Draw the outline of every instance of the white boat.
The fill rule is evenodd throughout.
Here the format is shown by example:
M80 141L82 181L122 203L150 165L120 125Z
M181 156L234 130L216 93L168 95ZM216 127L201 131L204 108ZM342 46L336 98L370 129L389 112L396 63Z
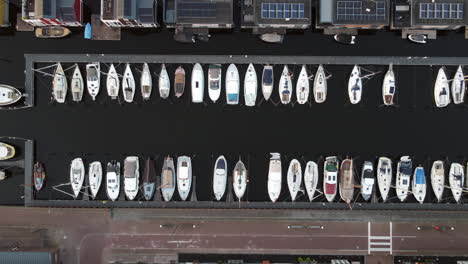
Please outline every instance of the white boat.
M72 100L76 102L77 102L81 101L83 96L84 90L84 81L80 70L78 66L76 64L71 81L70 88L71 88Z
M384 105L393 105L394 103L394 97L396 92L396 88L395 75L393 71L393 65L390 65L388 70L385 75L384 78L382 86L382 94Z
M319 65L314 80L313 91L316 104L317 103L324 103L327 97L327 80L326 75L324 69L322 65Z
M193 68L191 78L191 90L192 102L195 103L201 103L203 102L204 94L204 74L202 66L198 63L196 63Z
M274 77L273 66L269 65L265 65L262 72L262 93L264 97L264 98L267 102L271 96L273 90L274 82Z
M213 177L213 192L217 201L221 200L224 195L226 189L227 183L227 162L224 156L220 155L217 159L215 163Z
M297 195L301 188L302 180L302 174L301 165L297 159L293 159L290 163L288 168L287 177L287 182L292 201L296 201Z
M149 67L150 66L146 63L143 64L143 69L141 74L140 83L141 92L143 100L149 100L151 96L152 90L152 85L153 87L152 80L152 76ZM166 74L167 76L167 71Z
M445 67L441 67L438 72L434 87L434 96L435 102L437 107L445 107L449 104L450 104L451 99L450 98L450 92L449 85L444 68Z
M109 68L109 69L106 80L106 87L108 96L112 99L117 99L117 98L119 94L120 86L120 82L118 74L113 64L111 64Z
M417 201L421 204L423 203L426 195L426 179L425 175L424 168L420 166L416 167L416 168L414 172L412 186L412 192Z
M89 185L92 199L95 199L97 194L98 193L101 186L103 172L101 163L98 161L94 162L92 162L89 166L89 175L88 173L89 181Z
M177 158L177 186L179 195L182 201L185 201L190 193L192 180L192 166L190 157L186 156L182 156Z
M397 165L396 184L396 192L398 197L401 202L405 201L408 195L408 193L410 185L412 172L412 162L409 156L404 156L400 158L400 160Z
M126 67L122 81L122 88L124 100L129 103L133 102L134 97L135 93L135 80L130 66L127 62Z
M118 198L120 191L120 163L116 161L112 161L107 163L106 178L106 188L107 196L110 200L114 201Z
M362 93L362 79L360 75L361 75L360 68L358 65L355 65L352 70L348 83L348 93L351 104L356 104L360 102L361 101Z
M214 103L220 98L222 83L222 71L221 64L210 64L208 68L208 93L209 97Z
M77 198L80 192L83 185L85 174L85 169L83 161L81 158L76 158L72 160L70 168L70 181L73 193L73 198Z
M300 104L305 104L309 99L309 89L310 91L309 77L307 73L307 69L305 65L303 65L298 78L296 86L296 92L297 102Z
M0 106L6 106L11 105L17 102L21 99L22 95L22 94L19 90L14 87L7 85L0 84Z
M249 65L246 72L244 80L244 95L245 105L248 106L255 106L256 102L258 86L257 74L256 73L255 68L253 64L249 64Z
M317 189L318 179L319 177L318 172L318 168L317 164L313 161L309 161L308 163L307 161L306 167L304 173L304 182L306 190L308 195L309 201L313 201L315 197L315 193Z
M460 65L457 69L457 70L451 84L451 90L453 98L453 102L456 104L460 104L464 102L465 91L466 87L464 74L462 66Z
M234 192L239 201L241 200L245 193L247 185L248 179L248 177L247 170L244 164L240 159L236 164L233 171L233 186Z
M166 157L164 160L163 166L161 174L161 191L164 201L168 202L169 201L171 200L175 191L177 179L176 181L176 173L173 159L170 157Z
M127 199L131 201L134 200L138 193L140 187L139 180L140 176L139 167L139 158L135 156L130 156L125 158L124 163L124 191L127 198Z
M165 64L162 64L162 68L159 77L159 90L160 96L162 99L166 99L169 97L170 93L170 79L166 69Z
M452 163L450 167L449 176L449 184L454 198L457 203L459 202L461 197L463 193L464 183L465 180L464 169L462 165L458 163Z
M433 191L438 201L440 202L442 198L444 189L445 187L445 170L443 161L439 160L435 161L434 162L431 169L431 183Z
M288 65L285 65L282 72L279 83L279 93L280 99L282 104L289 104L291 100L292 90L292 82L291 75L287 66Z
M332 202L335 198L337 193L338 177L338 171L339 167L338 158L335 156L329 156L331 157L326 157L324 164L324 177L323 184L324 194L328 202Z
M281 157L279 153L270 153L271 155L269 163L268 180L268 191L270 199L272 202L276 202L279 197L281 192L282 180L282 176Z
M374 169L372 162L368 161L365 161L363 167L362 166L361 179L361 194L365 201L369 200L372 194L374 187L375 182Z
M392 181L392 160L386 157L380 157L378 161L377 170L377 180L380 194L383 201L384 203L387 200Z
M53 99L59 103L64 103L65 101L68 89L68 83L63 69L61 63L57 63L57 65L54 76L53 81L53 86L52 84L53 90Z
M86 65L86 71L87 77L86 75L87 83L87 89L89 94L92 98L93 102L95 100L97 95L98 95L100 88L100 74L101 76L100 70L100 66L99 62L95 62L97 63L90 63Z
M226 87L226 101L228 105L236 105L239 103L240 81L239 73L237 68L234 64L230 64L227 70L226 75L225 85Z

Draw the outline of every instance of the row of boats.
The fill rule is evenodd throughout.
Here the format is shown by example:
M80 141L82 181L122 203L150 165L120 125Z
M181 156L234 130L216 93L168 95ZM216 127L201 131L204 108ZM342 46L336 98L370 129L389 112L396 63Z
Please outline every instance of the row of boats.
M454 79L449 80L447 77L446 71L444 67L439 68L434 88L434 95L435 103L437 107L445 107L451 103L452 99L454 104L460 104L464 102L465 93L466 87L466 83L464 74L462 66L458 66L457 70L453 78ZM450 82L452 83L449 85Z

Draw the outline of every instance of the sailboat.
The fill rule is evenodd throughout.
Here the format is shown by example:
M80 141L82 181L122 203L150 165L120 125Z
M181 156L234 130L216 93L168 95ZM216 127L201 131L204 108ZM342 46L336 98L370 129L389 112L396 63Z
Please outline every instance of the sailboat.
M327 82L326 75L324 69L322 65L319 65L314 79L313 90L315 101L317 103L321 103L325 102L327 95Z
M395 75L393 71L393 65L391 64L387 72L384 77L382 88L382 92L384 105L390 106L389 105L394 105L394 98L396 91Z
M338 171L339 167L338 160L336 156L330 156L325 159L324 166L324 176L323 187L325 196L328 202L332 202L335 199L337 191L337 185Z
M232 105L236 105L239 103L240 81L239 73L237 68L234 64L230 64L227 70L226 75L226 84L225 82L226 90L226 100L227 104Z
M420 166L417 166L414 172L413 179L412 190L413 194L417 201L421 204L423 203L426 195L426 179L425 175L424 168Z
M87 89L89 94L92 98L93 102L95 100L97 95L98 95L100 88L100 66L99 62L94 62L96 63L90 63L86 65L87 81Z
M174 86L175 97L179 98L183 95L185 88L185 71L183 67L181 66L180 66L176 69L175 73Z
M458 163L452 163L450 167L449 176L449 184L454 198L457 203L459 202L463 192L465 176L464 174L464 170L462 165Z
M460 104L464 102L465 91L466 87L464 74L462 66L458 66L457 70L451 84L451 90L453 98L454 103L456 104Z
M273 66L269 65L265 65L262 72L262 93L266 101L268 101L271 96L273 90L274 82L274 77Z
M122 87L124 100L129 103L133 102L136 87L135 86L135 80L131 69L130 64L127 63L122 82Z
M377 170L377 180L380 193L381 197L384 203L387 200L392 181L392 160L386 157L380 157L378 161Z
M450 104L451 99L450 98L450 91L448 82L444 68L445 67L441 67L438 72L434 88L434 95L436 106L440 108L441 107L445 107L449 104Z
M279 83L279 93L280 99L282 104L289 104L291 100L292 88L292 81L290 73L288 68L287 65L285 65L282 72Z
M160 96L162 99L166 99L169 97L170 93L170 81L169 76L166 69L165 64L162 64L161 73L160 71L159 80L159 90Z
M217 201L220 201L224 195L226 189L227 183L227 162L224 156L222 155L217 158L217 159L215 163L213 175L213 192L215 197Z
M141 92L143 100L149 100L151 96L152 90L152 85L153 87L152 80L152 76L149 67L150 66L146 63L143 64L143 69L141 74L140 83Z
M163 166L161 174L161 191L164 201L168 202L169 201L171 200L175 191L176 183L176 173L173 158L168 156L164 159Z
M53 81L53 98L59 103L64 103L65 101L68 88L68 83L63 69L61 63L57 63L57 65L54 76Z
M73 196L76 200L80 192L83 185L85 174L85 170L83 160L80 158L76 158L72 160L70 168L70 179L71 187L73 192Z
M244 95L245 105L248 106L255 106L256 102L257 93L258 85L257 76L254 65L253 64L249 64L249 65L246 72L244 80Z
M307 69L305 65L303 65L299 75L298 80L296 86L296 92L297 102L300 104L304 104L308 101L309 97L309 85L310 87L309 81L309 77L307 73Z
M145 167L143 173L143 193L145 200L149 201L152 200L155 192L156 186L156 178L155 161L150 158L148 158L145 163Z
M244 164L240 159L236 164L233 171L233 187L235 194L239 201L241 200L245 193L247 185L248 179L248 177L247 170Z
M374 169L372 162L368 161L365 161L363 167L362 166L361 179L361 195L365 201L369 200L372 194L374 187L375 182Z
M22 96L22 94L19 90L14 87L8 85L0 84L0 106L6 106L14 104L20 100Z
M210 99L215 103L220 97L221 92L222 76L222 71L221 64L210 64L208 68L208 94Z
M111 64L107 75L106 84L107 92L111 99L117 99L119 93L120 87L120 82L118 74L113 64Z
M70 85L71 89L72 96L72 100L76 102L80 102L82 99L84 91L84 81L78 65L76 65L73 74Z
M193 68L191 78L191 86L192 102L195 103L201 103L203 102L204 94L204 74L202 66L198 63L196 63Z
M293 159L290 163L288 168L287 177L287 182L292 201L295 201L298 193L300 190L302 182L302 174L301 165L297 159Z
M307 161L306 167L304 173L304 182L306 190L308 195L309 201L313 201L317 187L318 181L318 168L317 164L313 161L309 161L308 163Z
M405 201L408 195L409 188L410 184L410 180L412 173L412 162L409 156L404 156L400 158L400 160L397 165L396 186L396 192L398 197L401 202Z
M282 178L282 176L281 157L279 153L270 153L271 157L270 158L269 164L268 179L268 191L270 199L272 202L276 202L276 201L279 197L281 192Z
M110 200L114 201L118 198L120 191L120 163L114 160L112 161L107 163L106 178L106 190L107 196Z
M439 160L435 161L434 160L431 170L431 183L433 191L438 201L440 202L442 198L444 189L445 187L445 170L443 161Z
M135 156L130 156L125 158L124 163L124 191L127 198L127 199L131 201L134 200L138 193L140 185L139 184L140 173L139 170L139 158Z
M342 161L340 168L340 178L339 191L341 199L345 201L345 202L349 204L353 199L354 197L354 171L353 160L351 159L346 159Z
M348 92L350 101L352 104L356 104L360 102L361 101L362 91L362 79L360 75L361 75L360 68L358 65L355 65L352 70L348 83Z
M182 156L177 158L177 186L179 195L182 201L186 200L191 189L192 179L192 166L190 157L186 156Z
M97 161L96 162L92 162L89 166L89 182L91 194L92 199L95 199L99 190L101 185L103 172L101 162Z

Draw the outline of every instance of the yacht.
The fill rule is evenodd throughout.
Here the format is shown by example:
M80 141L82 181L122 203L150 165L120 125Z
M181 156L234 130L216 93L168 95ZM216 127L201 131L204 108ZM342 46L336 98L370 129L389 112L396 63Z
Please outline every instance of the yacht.
M158 82L159 86L159 92L160 96L162 99L166 99L169 97L170 93L170 79L168 73L166 69L165 64L162 64L161 72L160 73Z
M139 158L135 156L130 156L124 159L124 189L127 199L131 201L134 200L138 193L139 189L139 179L140 175L139 170Z
M232 105L236 105L239 103L240 81L239 73L237 68L234 64L230 64L227 70L226 75L226 79L225 83L226 89L226 100L227 104Z
M135 80L131 69L130 64L127 63L122 82L122 88L124 100L129 103L133 102L134 97L135 93Z
M338 181L337 183L339 165L338 160L336 156L330 156L325 159L324 166L324 176L323 187L325 196L328 202L332 202L335 199L337 191L337 187Z
M249 65L246 72L244 80L244 95L245 105L248 106L255 106L256 102L257 92L258 87L257 80L257 76L254 65L253 64L249 64Z
M115 161L108 162L107 164L106 179L106 188L107 196L110 200L114 201L118 198L120 191L120 163L114 160Z
M57 65L54 76L53 81L53 98L59 103L64 103L66 98L68 88L68 84L66 76L61 64L62 63L57 63Z
M289 104L291 100L292 90L292 82L291 75L287 66L288 65L285 65L282 72L279 83L279 93L280 99L282 104Z
M388 70L384 78L382 88L382 92L384 105L390 106L389 105L394 105L394 98L396 91L395 75L393 71L393 65L390 65Z
M358 65L355 65L353 69L349 78L348 85L348 91L349 97L351 104L357 104L361 101L362 91L362 79L360 75L361 75L360 68Z
M11 145L3 142L0 142L0 161L7 160L8 160L14 157L16 152L15 148Z
M175 191L176 183L176 173L173 158L168 156L164 159L163 166L161 174L161 191L163 198L165 202L171 201L172 198Z
M100 88L100 74L101 76L100 70L100 66L99 62L94 62L96 63L90 63L86 65L87 83L87 89L89 94L92 98L93 101L95 101L97 95L98 95Z
M313 201L317 187L319 175L318 177L318 168L317 164L313 161L309 161L308 163L307 161L306 167L304 173L304 182L306 190L308 195L309 201Z
M451 84L451 90L454 104L460 104L464 102L465 90L466 89L465 78L462 66L458 66L457 70Z
M78 196L82 188L85 176L85 170L83 160L80 158L76 158L71 162L70 171L70 181L73 193L73 197L76 199Z
M264 97L264 98L267 102L270 98L273 90L274 82L274 77L273 66L269 65L265 65L262 72L262 93Z
M378 161L377 170L377 180L380 194L383 201L384 202L386 202L388 197L389 192L391 187L392 179L392 160L386 157L380 157Z
M372 162L368 161L365 161L363 167L362 166L361 179L361 195L365 201L369 200L372 194L374 187L375 182L374 169Z
M270 153L271 157L270 158L269 164L268 179L268 191L270 199L272 202L276 202L279 197L281 192L282 180L282 176L281 157L279 153Z
M442 199L443 193L445 186L445 170L443 161L439 160L435 161L434 160L431 170L431 183L433 191L439 203Z
M313 90L315 101L317 103L324 103L327 97L327 82L326 75L324 69L322 65L319 65L318 70L317 68L316 74L314 79Z
M217 159L215 163L213 175L213 192L217 201L220 201L224 195L226 189L227 183L227 162L224 156L220 155Z
M221 64L210 64L208 68L208 93L209 97L214 103L220 98L222 85L222 71Z
M185 88L185 76L186 76L184 68L181 66L180 66L176 69L175 73L174 86L175 97L179 98L183 95Z
M190 157L186 156L182 156L177 158L177 186L179 195L182 201L186 201L191 190L192 178L192 166Z
M119 94L120 86L120 82L118 74L114 66L114 64L111 64L109 68L109 69L106 80L106 85L108 96L112 99L117 99L117 98Z
M95 199L98 193L101 186L103 172L101 162L97 161L96 162L92 162L89 166L89 183L91 194L92 199Z
M452 163L450 168L449 175L449 184L454 198L457 203L459 202L461 197L463 193L464 183L465 178L463 166L461 164L457 163Z
M417 166L414 172L412 187L412 192L417 201L421 204L423 203L426 195L426 179L425 175L424 168L420 166Z
M354 196L354 164L352 159L348 159L343 160L340 167L340 171L339 175L340 177L339 190L340 196L342 200L349 204L353 200Z
M287 174L287 182L292 201L296 201L297 195L301 188L302 180L302 173L301 166L300 162L296 159L294 159L290 162Z
M400 160L397 165L396 186L396 192L398 197L401 202L405 201L408 195L408 194L412 172L412 161L409 156L404 156L400 158Z
M450 92L449 85L444 68L445 67L441 67L438 72L434 88L434 95L436 106L440 108L442 107L446 107L450 102L451 101L450 96Z
M148 158L145 163L145 167L143 173L143 193L145 200L149 201L152 200L155 192L156 186L156 178L155 161L149 158Z
M310 87L309 81L309 77L307 71L307 69L305 65L303 65L298 78L296 86L296 92L297 102L300 104L304 104L308 102L309 96L309 85Z
M198 63L196 63L193 68L191 78L191 88L192 102L195 103L201 103L203 102L204 94L204 74L202 66Z
M245 194L248 180L248 177L247 170L244 164L240 159L236 164L234 168L233 175L233 187L235 194L239 201L240 201Z
M140 84L141 92L143 100L149 100L152 92L152 85L153 87L152 80L152 76L150 71L149 66L147 63L143 63L143 68L140 79ZM166 74L167 76L167 71Z
M71 88L72 100L76 102L80 102L82 99L84 92L84 81L80 70L78 65L76 65L73 74L71 81L70 88Z

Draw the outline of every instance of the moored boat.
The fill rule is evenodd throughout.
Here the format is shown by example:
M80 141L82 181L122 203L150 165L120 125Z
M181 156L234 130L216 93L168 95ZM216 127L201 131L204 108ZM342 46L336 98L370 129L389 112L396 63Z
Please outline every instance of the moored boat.
M14 157L16 152L15 148L11 145L3 142L0 142L0 160L6 160L10 159Z
M248 175L247 170L243 162L239 159L239 160L236 164L233 171L233 187L235 194L239 201L241 200L244 195L246 191L248 179Z
M44 27L37 27L35 30L35 36L39 38L62 38L67 36L71 34L71 32L68 28L61 26L46 26Z
M226 189L227 183L227 162L224 156L222 155L217 158L217 159L214 166L213 179L213 192L215 197L217 201L220 201L224 195Z
M292 82L291 75L287 66L288 65L285 65L282 72L279 83L279 93L280 99L282 104L289 104L291 100L292 90Z
M433 191L436 197L439 202L442 200L443 193L445 186L445 170L443 161L439 160L435 161L434 160L431 170L431 183Z
M458 67L451 84L451 90L454 104L460 104L464 102L465 93L466 87L465 78L462 66L458 66Z
M307 71L307 69L305 65L303 65L300 72L297 82L296 87L296 94L297 102L300 104L305 104L309 99L309 89L310 91L309 77Z
M139 162L139 158L135 156L130 156L125 158L124 163L124 191L127 198L127 199L131 201L134 200L138 193L140 185L140 181Z
M39 162L36 162L34 165L33 172L33 176L34 186L36 191L40 191L43 187L45 185L46 175L46 173L43 164Z
M111 64L109 68L106 80L106 87L108 95L109 97L110 95L111 99L116 99L118 96L120 88L120 82L118 74L113 64Z
M408 195L410 184L412 172L412 161L409 156L404 156L400 158L400 160L397 165L396 184L396 190L397 196L401 202L405 201Z
M127 62L122 81L122 87L124 102L125 100L128 104L129 103L133 102L136 87L135 86L135 81L129 62L128 64Z
M419 166L415 168L413 179L412 188L412 192L417 201L421 204L423 203L426 195L426 179L425 175L424 168L420 166Z
M6 106L14 104L20 100L22 96L22 94L19 90L14 87L8 85L0 84L0 106Z
M270 199L272 202L276 202L280 195L281 191L282 180L282 176L281 157L279 153L270 153L271 157L270 158L269 164L268 179L268 191Z
M180 66L176 69L175 73L174 84L174 89L175 95L178 99L179 98L183 95L185 88L185 71L183 67L181 66Z
M173 158L169 156L164 159L163 166L161 174L161 191L163 198L166 202L171 200L175 191L177 179L176 181L176 173Z
M377 170L377 180L380 194L383 201L384 202L386 202L391 187L392 179L392 160L386 157L380 157L378 161Z
M141 74L140 83L141 92L143 100L149 100L151 96L153 84L152 81L152 76L149 67L150 66L146 63L143 64L143 69ZM167 76L167 71L166 74Z
M452 163L450 167L449 176L449 184L454 198L457 203L459 202L463 192L465 178L463 166L461 164L457 163Z
M182 201L185 201L188 197L189 194L191 190L192 178L192 166L190 157L186 156L182 156L177 158L177 186L179 195Z
M86 71L87 89L89 94L92 98L93 102L95 100L99 92L100 88L100 66L99 62L94 62L96 63L90 63L86 65Z
M445 107L449 104L450 104L451 99L450 98L450 92L449 85L445 71L444 67L440 67L438 72L434 87L434 96L435 102L437 107Z
M80 70L78 65L76 65L73 74L71 81L70 88L71 88L72 100L76 102L80 102L82 99L84 92L84 81Z
M348 81L348 93L351 104L356 104L360 102L361 101L362 93L362 80L361 76L360 67L357 65L355 65L352 70L351 74Z
M169 97L170 93L170 79L166 69L165 64L162 64L161 72L160 72L158 84L159 84L159 90L160 96L162 99L166 99Z
M319 175L317 163L314 162L314 161L311 161L307 162L306 167L304 173L304 183L307 193L309 200L309 201L313 201L317 187Z
M226 75L226 84L225 82L226 90L226 100L227 104L232 105L236 105L239 103L240 81L239 73L237 68L235 64L230 64L227 70Z
M245 105L248 106L255 106L256 102L258 86L257 76L254 65L253 64L249 64L249 65L246 72L244 80L244 95Z
M209 97L214 103L219 99L221 94L222 76L222 71L221 64L210 64L208 68L208 93Z
M395 75L393 71L393 66L391 63L388 70L385 75L383 82L382 88L382 92L384 105L393 105L394 103L394 97L396 92L396 88Z
M265 65L262 72L262 93L264 97L264 98L267 102L270 98L273 90L274 82L274 77L273 66L269 65Z
M201 103L203 102L204 94L204 82L205 82L204 78L204 74L202 66L198 63L196 63L193 68L191 78L191 90L192 102L195 103Z
M71 162L70 171L70 182L72 190L73 191L72 196L76 199L78 196L80 192L83 185L85 175L85 171L84 164L81 158L76 158Z
M287 177L287 182L292 201L296 201L297 195L300 190L302 182L302 174L301 165L297 159L293 159L290 163L288 168Z
M149 201L152 200L155 192L156 186L156 176L155 163L153 159L149 158L145 161L145 166L143 174L143 193L145 200Z
M318 70L317 68L316 74L314 79L313 90L315 101L317 103L324 103L327 97L327 82L326 75L324 69L322 65L319 65Z
M349 204L353 200L354 196L354 166L353 161L354 160L346 158L348 159L343 160L340 167L340 177L339 190L340 196L342 200Z
M338 171L339 167L338 160L336 156L330 156L325 159L324 166L324 174L323 187L325 196L328 202L332 202L335 199L337 191L338 177Z
M107 163L106 178L106 190L107 196L110 200L114 201L118 198L120 191L120 163L114 160L112 161Z
M374 169L372 162L368 161L365 161L363 167L362 166L361 179L361 195L365 201L369 200L372 194L374 187L375 182Z
M61 64L62 63L57 63L57 66L54 74L53 83L52 88L53 86L53 97L56 102L60 103L64 103L65 101L68 89L68 84L66 76Z
M89 166L89 171L88 175L89 185L90 190L92 199L95 199L98 193L101 186L103 172L101 163L98 161L94 162L92 162Z

